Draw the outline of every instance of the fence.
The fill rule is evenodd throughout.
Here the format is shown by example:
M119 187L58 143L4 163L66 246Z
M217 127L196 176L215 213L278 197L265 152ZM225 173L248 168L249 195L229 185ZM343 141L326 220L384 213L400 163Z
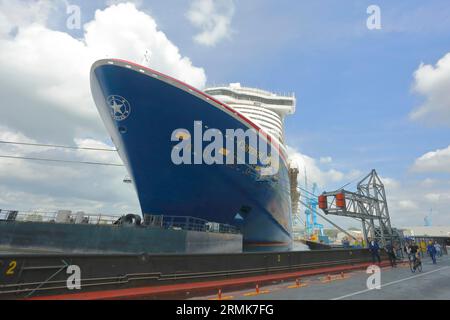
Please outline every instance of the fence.
M121 217L117 215L97 214L86 213L81 211L77 212L73 212L68 210L50 211L28 211L6 210L0 209L0 221L38 222L53 223L74 224L117 225L121 225L118 222ZM238 234L240 229L230 225L208 221L203 219L187 216L144 215L144 226L158 227L163 229L184 230L206 232L227 233Z

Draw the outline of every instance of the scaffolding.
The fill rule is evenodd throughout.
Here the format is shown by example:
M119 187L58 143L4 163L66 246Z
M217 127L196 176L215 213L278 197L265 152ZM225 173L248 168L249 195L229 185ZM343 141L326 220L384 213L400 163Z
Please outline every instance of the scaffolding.
M293 238L300 238L302 231L302 227L304 227L304 222L302 221L299 206L300 197L300 193L298 189L298 179L299 169L294 165L290 163L289 170L290 190L291 200L292 216Z

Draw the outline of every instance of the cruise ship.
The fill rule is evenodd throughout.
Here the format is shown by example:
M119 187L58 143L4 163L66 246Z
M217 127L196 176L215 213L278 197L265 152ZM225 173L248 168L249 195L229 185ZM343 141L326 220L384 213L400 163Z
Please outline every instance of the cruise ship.
M197 217L208 221L233 225L241 229L245 248L257 247L266 248L289 248L292 244L291 203L287 153L285 149L283 123L286 115L295 113L295 95L281 95L258 89L243 87L238 83L222 86L213 86L201 91L167 75L134 63L117 59L98 60L91 68L91 91L100 115L129 174L137 193L143 216L150 215ZM276 171L269 175L260 173L267 163L258 158L258 163L211 163L177 163L173 161L173 153L181 144L188 145L189 159L196 158L208 144L194 135L198 129L202 132L212 129L225 133L230 129L246 131L250 129L256 132L259 140L267 143L272 158L279 164ZM219 151L225 158L229 151L227 145ZM250 158L251 148L245 144L246 159Z

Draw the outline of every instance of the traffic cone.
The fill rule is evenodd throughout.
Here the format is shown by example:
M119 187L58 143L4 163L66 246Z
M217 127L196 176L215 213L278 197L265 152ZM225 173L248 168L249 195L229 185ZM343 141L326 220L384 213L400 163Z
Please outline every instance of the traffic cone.
M255 287L256 291L256 294L259 294L260 293L259 286L260 285L256 284L256 289Z
M218 291L218 300L221 300L222 298L222 291L220 288Z

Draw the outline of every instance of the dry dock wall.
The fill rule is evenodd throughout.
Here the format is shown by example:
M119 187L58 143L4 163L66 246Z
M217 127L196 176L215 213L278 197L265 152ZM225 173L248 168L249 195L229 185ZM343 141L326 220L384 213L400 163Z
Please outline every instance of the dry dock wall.
M39 222L12 222L0 221L0 251L14 251L29 250L39 252L91 253L223 253L242 252L242 235L182 230L175 230L145 227L77 224L62 224Z
M0 255L0 299L12 299L60 294L87 292L168 285L174 287L181 284L228 279L234 279L265 275L283 274L298 271L337 266L351 266L371 261L371 256L367 249L337 249L329 250L287 252L255 253L215 254L173 254L159 255L137 254L38 254L8 254ZM81 274L81 290L69 290L66 285L69 275L67 271L70 265L75 265L79 267Z

